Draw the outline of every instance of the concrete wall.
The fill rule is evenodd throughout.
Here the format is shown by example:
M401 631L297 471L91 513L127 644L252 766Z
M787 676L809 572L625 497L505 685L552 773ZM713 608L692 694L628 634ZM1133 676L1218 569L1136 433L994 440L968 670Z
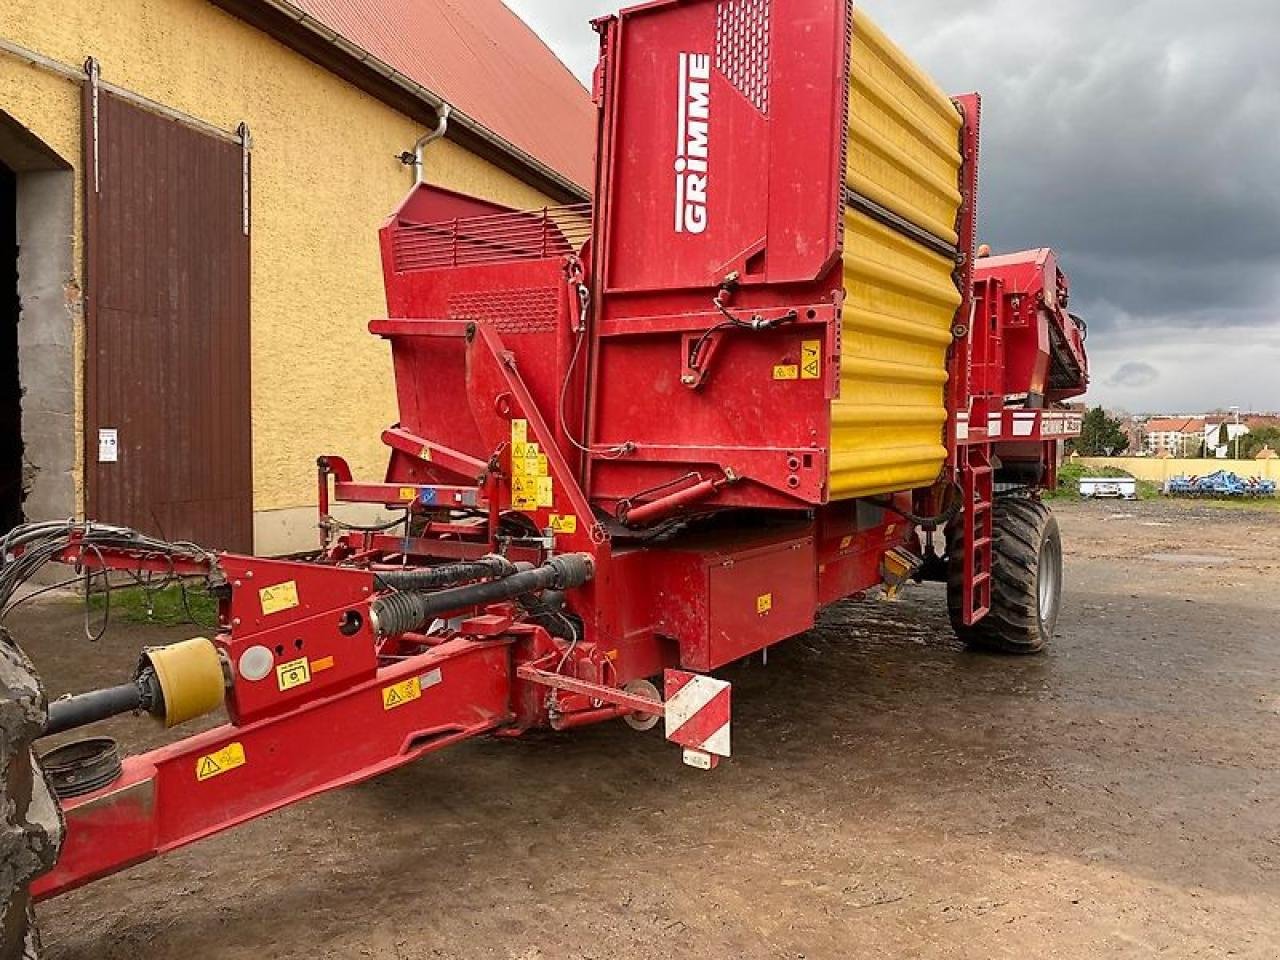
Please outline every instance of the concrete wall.
M1174 458L1080 457L1072 461L1096 467L1115 467L1125 471L1140 479L1162 484L1167 480L1177 476L1204 476L1220 470L1233 472L1242 477L1258 477L1280 481L1280 459L1258 460L1246 460L1203 458Z
M394 157L412 146L422 127L204 0L47 0L43 3L7 3L2 31L5 38L77 69L91 55L100 61L103 79L229 131L246 121L253 133L252 332L255 529L261 534L258 552L282 552L312 541L315 455L328 452L346 455L357 475L381 479L387 457L378 435L396 416L388 348L366 332L367 321L385 310L375 230L411 185L411 174ZM81 167L78 85L0 52L0 109L8 112L77 169ZM428 181L518 207L550 202L531 187L446 140L428 148ZM83 332L76 323L73 377L77 430L81 427ZM79 283L81 204L77 182L69 289ZM76 439L77 504L83 505L81 442Z
M75 367L74 326L80 306L79 288L74 285L72 255L74 175L69 169L31 170L17 177L18 283L21 311L18 327L19 370L22 387L22 431L25 466L30 479L23 513L29 519L65 518L76 513L77 401L72 371Z
M77 89L65 80L19 63L0 53L0 148L6 163L17 170L19 261L19 373L24 392L22 403L25 466L30 483L23 509L27 519L51 519L79 514L83 507L81 428L83 413L83 344L81 282L80 179L73 169L79 158L79 102ZM8 19L3 26L5 36L10 37Z

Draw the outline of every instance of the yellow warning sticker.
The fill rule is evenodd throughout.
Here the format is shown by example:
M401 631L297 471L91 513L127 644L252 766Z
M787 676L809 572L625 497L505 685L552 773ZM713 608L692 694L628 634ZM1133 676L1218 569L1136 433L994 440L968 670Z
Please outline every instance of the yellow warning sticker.
M773 604L773 597L772 593L767 593L758 596L756 602L756 610L759 615L765 615L771 611Z
M785 365L774 365L772 376L774 380L785 381L791 381L799 379L799 366L794 364L787 364Z
M420 457L422 460L430 462L432 458L430 447L422 446L420 453Z
M511 438L513 446L518 442L523 443L527 441L527 419L513 419L511 422Z
M244 765L246 761L246 755L242 744L238 742L231 742L218 751L199 757L196 762L196 776L198 781L204 781Z
M399 491L399 499L406 501L412 501L416 499L417 495L417 489L413 487L401 487Z
M307 658L303 657L277 665L276 672L279 690L284 691L311 682L311 667Z
M821 375L821 340L806 340L801 343L801 368L800 375L801 379L819 379Z
M536 477L536 505L539 507L552 507L554 504L554 484L552 478L544 476Z
M382 699L384 710L389 710L420 698L422 694L422 690L420 678L415 676L382 689Z
M571 514L567 515L551 514L549 518L549 524L553 532L557 533L572 534L577 532L577 520L576 515Z
M538 508L538 481L535 477L515 476L512 480L512 508L518 510L532 510Z
M262 588L259 592L261 607L264 616L297 607L299 603L296 581L291 580L282 583Z
M847 549L851 544L854 538L850 535L847 535L841 538L840 545L841 550Z

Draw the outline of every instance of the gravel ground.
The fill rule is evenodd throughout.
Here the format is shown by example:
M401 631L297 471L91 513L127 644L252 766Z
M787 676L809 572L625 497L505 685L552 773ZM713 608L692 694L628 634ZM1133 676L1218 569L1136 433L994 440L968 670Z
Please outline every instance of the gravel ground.
M1008 660L965 652L950 638L940 586L919 586L900 602L850 601L825 612L820 627L724 674L734 682L734 759L710 774L687 770L659 734L636 734L619 723L568 734L465 744L366 784L309 801L44 904L40 910L49 960L313 958L745 958L1039 958L1280 957L1280 628L1280 515L1178 503L1058 504L1067 556L1067 595L1057 640L1043 657ZM80 637L80 606L53 600L19 612L10 623L55 693L114 681L129 669L140 645L187 634L123 624L96 646ZM109 727L131 749L161 739L145 721L124 719Z

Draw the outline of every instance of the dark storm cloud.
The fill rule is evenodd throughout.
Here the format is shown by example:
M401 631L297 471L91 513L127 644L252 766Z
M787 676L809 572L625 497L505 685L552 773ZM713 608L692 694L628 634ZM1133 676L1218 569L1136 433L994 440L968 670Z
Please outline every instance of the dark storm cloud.
M868 0L866 7L950 90L977 88L984 94L982 233L997 248L1052 243L1062 254L1078 298L1113 307L1094 321L1095 329L1125 317L1175 326L1199 326L1217 311L1248 324L1274 323L1280 248L1280 5L1272 0L1238 0L1215 3L1156 0L1125 4L1088 0L1039 5L1001 0L970 4L961 16L946 15L947 6L928 0Z
M1159 377L1159 371L1150 364L1138 361L1125 362L1113 372L1108 381L1112 386L1135 387L1145 387L1155 382Z
M1184 408L1235 403L1246 384L1254 404L1280 407L1280 372L1273 367L1280 333L1280 0L1137 0L1066 0L1044 5L1020 0L862 0L871 16L949 92L978 90L984 94L981 210L981 235L997 249L1055 246L1072 278L1073 307L1090 321L1097 399L1120 399L1136 408L1161 405ZM508 0L585 80L595 59L596 39L584 22L623 4L608 0ZM1153 359L1142 351L1160 352L1160 378L1138 385L1125 370L1131 364Z

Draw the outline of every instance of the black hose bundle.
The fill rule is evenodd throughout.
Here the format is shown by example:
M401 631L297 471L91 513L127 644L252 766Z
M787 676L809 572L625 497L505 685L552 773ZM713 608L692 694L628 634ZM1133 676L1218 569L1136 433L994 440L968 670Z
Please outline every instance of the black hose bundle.
M204 564L211 573L217 563L214 555L196 544L184 541L171 542L151 537L129 528L86 521L82 522L66 520L23 524L13 528L0 541L0 620L20 602L46 591L84 580L87 585L94 572L88 570L15 601L14 596L20 586L32 579L48 562L57 558L69 548L75 548L81 556L101 556L104 550L126 550L142 558L166 560L175 567L178 560ZM161 587L170 582L186 583L176 570L162 575ZM149 581L140 585L150 588L156 586Z
M430 568L376 571L374 575L376 586L380 589L411 590L425 590L441 588L488 577L504 577L516 572L515 566L503 556L492 554L477 560L446 564Z
M380 597L370 605L374 630L381 636L392 636L423 628L438 616L489 603L512 599L541 590L564 590L579 586L591 579L594 569L590 554L557 555L538 568L524 563L514 565L512 573L503 577L432 592L404 591Z

